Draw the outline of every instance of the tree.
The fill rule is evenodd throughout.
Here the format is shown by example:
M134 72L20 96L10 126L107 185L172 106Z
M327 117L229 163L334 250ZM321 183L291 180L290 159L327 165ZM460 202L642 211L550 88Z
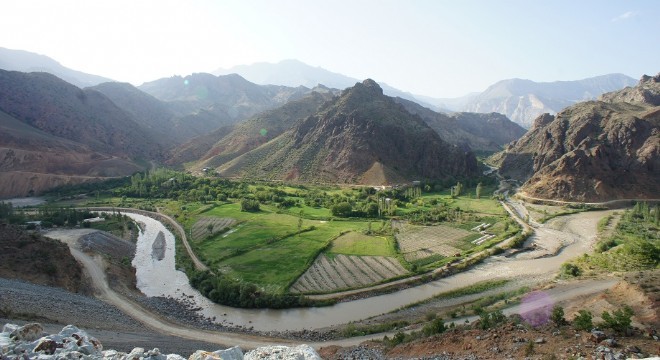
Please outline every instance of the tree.
M573 326L578 330L590 331L593 327L592 317L592 313L586 310L579 310L578 315L574 318L573 322Z
M476 199L480 199L482 188L482 184L480 181L477 185L476 190Z
M616 331L621 333L625 333L630 327L632 322L631 318L634 314L633 309L626 305L623 309L619 309L614 311L612 315L606 311L603 312L601 317L604 320L603 327L610 328Z
M260 206L259 201L251 199L243 199L241 202L241 211L248 212L256 212L260 211Z
M352 211L352 206L347 202L342 202L335 205L331 207L331 212L333 216L344 217L348 217L351 215Z
M298 234L300 234L302 229L303 221L303 217L304 213L302 209L299 213L299 217L297 226Z
M457 197L461 195L462 188L462 184L460 182L456 182L458 183L454 186L454 189L452 195L453 197Z
M551 319L555 324L558 327L563 325L567 322L566 321L564 317L564 311L562 307L558 305L555 305L552 310L551 317Z
M213 233L214 225L213 223L209 223L207 226L207 230L208 230L210 236Z

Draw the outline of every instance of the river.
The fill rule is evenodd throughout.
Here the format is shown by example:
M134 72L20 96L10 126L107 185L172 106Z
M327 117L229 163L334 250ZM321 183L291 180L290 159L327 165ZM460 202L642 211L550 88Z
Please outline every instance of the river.
M145 225L139 235L135 257L132 262L136 269L137 286L146 296L168 296L193 302L202 309L200 313L210 318L215 318L217 322L239 326L252 327L256 330L271 331L314 329L356 321L389 312L409 304L420 301L441 293L470 285L482 281L500 278L517 279L525 278L540 281L552 278L562 263L589 250L595 238L597 221L609 212L587 212L556 218L541 226L553 231L537 231L536 237L540 243L560 242L562 247L559 252L551 256L541 254L537 258L528 254L515 257L493 256L481 264L465 272L425 284L390 294L341 303L327 307L278 310L266 309L238 309L213 303L190 286L186 274L175 269L175 240L173 235L161 222L149 217L124 211L124 214ZM164 234L165 251L161 261L151 254L154 250L153 244L160 231Z

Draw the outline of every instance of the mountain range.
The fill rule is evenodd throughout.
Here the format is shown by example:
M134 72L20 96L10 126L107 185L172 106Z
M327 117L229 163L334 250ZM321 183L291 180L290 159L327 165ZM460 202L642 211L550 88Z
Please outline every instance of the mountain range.
M36 194L58 185L129 175L152 164L165 163L190 170L215 169L223 176L333 183L390 184L413 180L468 176L476 174L476 162L473 152L492 152L507 148L492 161L500 163L504 174L527 182L524 188L530 195L577 199L608 198L619 185L627 189L620 194L644 196L641 186L657 192L657 178L643 175L657 170L657 131L655 77L645 78L637 87L603 95L601 100L578 103L557 114L540 116L528 133L501 114L462 112L445 114L401 96L385 96L386 90L373 80L356 82L342 90L320 85L310 86L258 85L236 74L217 76L203 73L159 79L136 87L127 83L104 82L81 88L46 72L0 71L0 136L2 197ZM590 96L626 81L624 76L605 76L595 80L583 80L580 86L564 93L565 83L538 87L531 82L507 81L474 98L514 97L531 89L548 98ZM607 168L615 171L620 167L643 174L639 179L625 184L611 183L597 172L571 174L569 169L586 156L592 162L606 166L588 157L592 154L607 154ZM63 71L54 60L39 56L24 63L50 64L49 72ZM295 80L312 82L317 73L334 74L314 67L315 71ZM558 179L565 181L549 190L546 185ZM8 64L6 53L0 52L0 64ZM297 62L283 62L292 68L301 68ZM91 76L86 80L92 83L105 79ZM65 67L64 75L80 73ZM626 176L617 173L621 182Z
M538 117L528 132L521 138L490 159L499 166L501 174L524 182L521 190L527 195L539 198L578 201L602 201L614 199L640 199L657 198L660 193L660 74L653 76L644 76L635 87L604 94L598 100L578 103L563 110L556 115L545 114Z
M0 47L0 69L25 72L45 72L50 73L80 88L95 85L113 80L101 76L89 74L71 69L66 67L49 57L22 50L14 50Z
M592 100L604 93L635 85L636 80L623 74L610 74L574 81L537 82L517 78L499 81L480 93L473 93L457 98L437 98L405 92L381 83L384 93L389 96L398 97L415 102L438 112L450 113L454 112L501 113L527 129L537 116L544 113L554 114L566 107L581 101ZM340 89L354 85L358 80L341 74L332 72L319 67L313 67L296 60L285 60L278 63L258 63L233 67L229 69L218 69L213 74L228 74L235 73L254 83L312 87L320 84Z
M377 83L369 79L341 92L340 96L324 103L315 114L298 121L289 129L268 142L221 165L216 169L222 176L277 180L331 183L352 183L372 185L385 185L427 179L441 179L451 177L470 176L478 174L477 162L471 151L446 142L419 117L410 113L390 97L385 96Z

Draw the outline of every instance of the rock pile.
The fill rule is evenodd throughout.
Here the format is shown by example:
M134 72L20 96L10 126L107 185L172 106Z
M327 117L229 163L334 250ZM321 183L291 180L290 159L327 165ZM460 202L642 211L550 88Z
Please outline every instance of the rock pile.
M36 322L22 326L7 323L0 334L0 360L34 360L77 359L94 360L98 359L109 360L186 360L182 356L175 354L162 354L158 348L147 350L138 347L127 353L111 350L104 350L100 341L90 336L84 331L72 325L65 326L58 334L45 334L41 325ZM242 350L237 347L212 352L201 350L197 351L187 359L192 360L266 360L270 359L313 360L321 359L314 349L307 345L300 345L295 347L279 346L273 346L261 347L243 354Z

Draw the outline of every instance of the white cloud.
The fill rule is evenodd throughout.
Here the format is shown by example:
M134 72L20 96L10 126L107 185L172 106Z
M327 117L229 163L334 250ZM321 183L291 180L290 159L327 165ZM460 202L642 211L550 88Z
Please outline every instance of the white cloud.
M628 11L611 19L612 22L616 22L629 20L636 16L637 16L638 13L634 11Z

